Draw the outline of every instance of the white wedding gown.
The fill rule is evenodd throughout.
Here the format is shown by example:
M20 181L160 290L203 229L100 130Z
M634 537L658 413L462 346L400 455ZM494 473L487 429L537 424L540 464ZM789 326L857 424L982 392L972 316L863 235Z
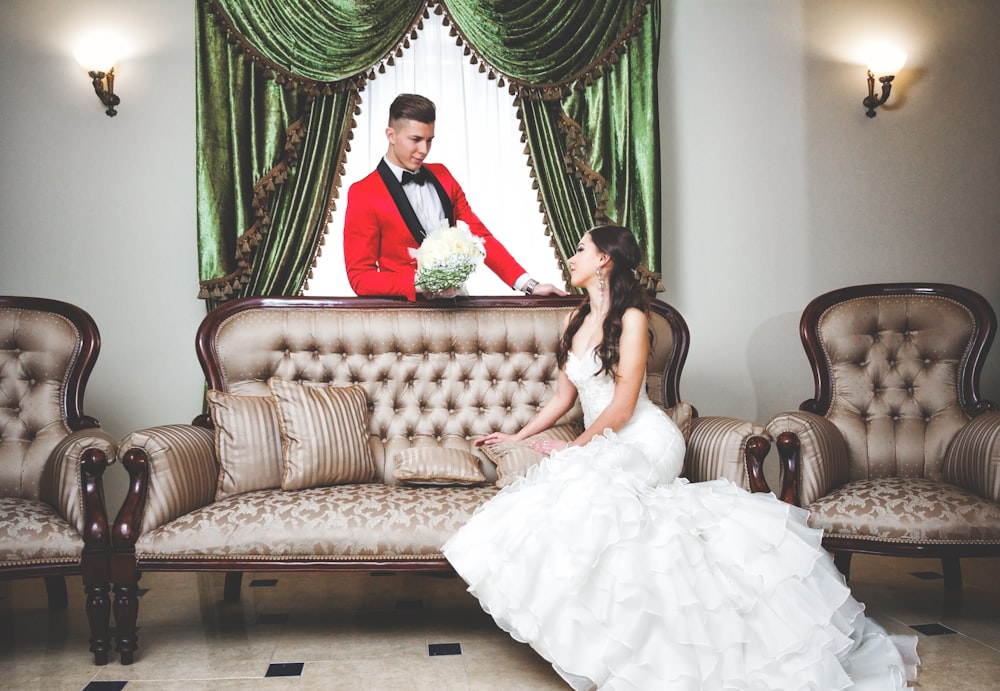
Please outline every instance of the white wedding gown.
M573 688L642 691L692 689L820 690L904 688L917 671L916 637L890 635L865 615L820 543L822 532L806 527L806 513L767 494L752 494L725 480L691 483L679 478L685 446L678 428L642 393L631 421L615 434L609 430L586 445L554 453L486 504L444 545L443 552L487 612L517 640L531 645ZM569 354L565 372L577 388L587 425L610 403L615 385L611 376L595 374L599 363L592 350L585 358Z

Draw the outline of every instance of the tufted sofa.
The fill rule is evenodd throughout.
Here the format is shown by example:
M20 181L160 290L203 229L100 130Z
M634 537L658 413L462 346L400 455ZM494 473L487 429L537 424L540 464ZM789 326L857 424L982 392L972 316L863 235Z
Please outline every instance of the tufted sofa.
M109 528L101 482L104 471L115 456L115 440L100 429L97 420L82 413L85 388L100 351L100 336L95 322L83 309L65 302L35 297L0 296L0 578L44 577L51 612L68 607L65 576L82 576L91 633L90 648L96 664L107 664L110 649Z
M492 430L517 431L550 396L557 378L555 351L562 324L580 298L461 298L429 304L370 298L248 298L227 303L208 315L197 332L196 349L208 383L210 410L189 424L172 424L136 431L119 442L119 456L130 477L130 488L114 524L112 566L118 648L123 665L132 663L137 649L138 583L143 571L212 571L226 573L226 600L238 600L241 572L282 570L451 571L439 548L497 490L497 466L471 440ZM768 491L760 468L770 446L758 425L729 418L702 418L692 413L685 474L691 481L728 477L749 490ZM652 343L647 380L651 399L675 412L692 409L679 401L679 380L689 345L689 332L683 318L666 303L654 301L651 314ZM268 424L265 413L254 414L252 428L232 435L223 414L228 404L255 405L266 400L276 411L281 445L257 437ZM289 390L307 397L333 396L333 417L306 430L287 408ZM242 456L267 455L276 475L240 477L239 467L223 458L242 444ZM324 446L341 447L347 474L310 478L312 458L327 458ZM470 459L475 477L439 478L441 467L461 458ZM363 446L351 446L356 408L352 391L361 391ZM434 472L411 473L413 457ZM563 422L570 428L581 421L576 409ZM367 458L360 476L352 462Z

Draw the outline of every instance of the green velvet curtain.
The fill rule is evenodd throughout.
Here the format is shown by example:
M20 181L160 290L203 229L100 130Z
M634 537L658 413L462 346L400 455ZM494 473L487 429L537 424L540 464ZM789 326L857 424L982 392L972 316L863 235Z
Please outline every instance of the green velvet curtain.
M416 35L429 9L445 13L457 41L485 75L508 87L515 96L547 226L563 259L569 255L588 226L607 220L631 226L653 269L659 271L659 175L656 80L659 10L658 0L395 0L197 0L198 222L201 293L210 308L234 296L300 293L320 244L338 188L361 87L393 63Z

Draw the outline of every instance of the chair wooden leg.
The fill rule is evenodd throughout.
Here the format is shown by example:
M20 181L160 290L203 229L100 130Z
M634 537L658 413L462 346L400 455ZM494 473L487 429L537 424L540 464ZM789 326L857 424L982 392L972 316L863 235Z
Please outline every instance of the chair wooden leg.
M243 572L228 572L225 574L224 595L224 601L228 603L237 603L240 601Z
M49 610L53 612L67 609L68 605L68 594L64 576L46 576L44 580L46 588Z
M114 599L112 605L116 631L116 647L121 665L130 665L134 662L135 654L138 648L137 623L139 605L138 592L138 584L142 576L135 559L134 552L131 548L111 555L111 578L113 585Z
M962 577L959 557L946 557L941 559L944 578L945 590L956 591L962 589Z
M840 573L844 576L845 580L849 582L850 576L850 569L852 554L851 552L846 552L841 551L837 552L834 552L834 563Z

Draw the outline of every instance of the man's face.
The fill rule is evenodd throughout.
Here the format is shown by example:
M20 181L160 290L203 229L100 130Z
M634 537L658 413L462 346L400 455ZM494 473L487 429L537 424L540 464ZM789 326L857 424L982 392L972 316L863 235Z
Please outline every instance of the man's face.
M434 136L434 124L403 119L396 121L395 128L391 127L386 129L386 134L389 144L387 155L389 162L413 172L419 169L428 153Z

